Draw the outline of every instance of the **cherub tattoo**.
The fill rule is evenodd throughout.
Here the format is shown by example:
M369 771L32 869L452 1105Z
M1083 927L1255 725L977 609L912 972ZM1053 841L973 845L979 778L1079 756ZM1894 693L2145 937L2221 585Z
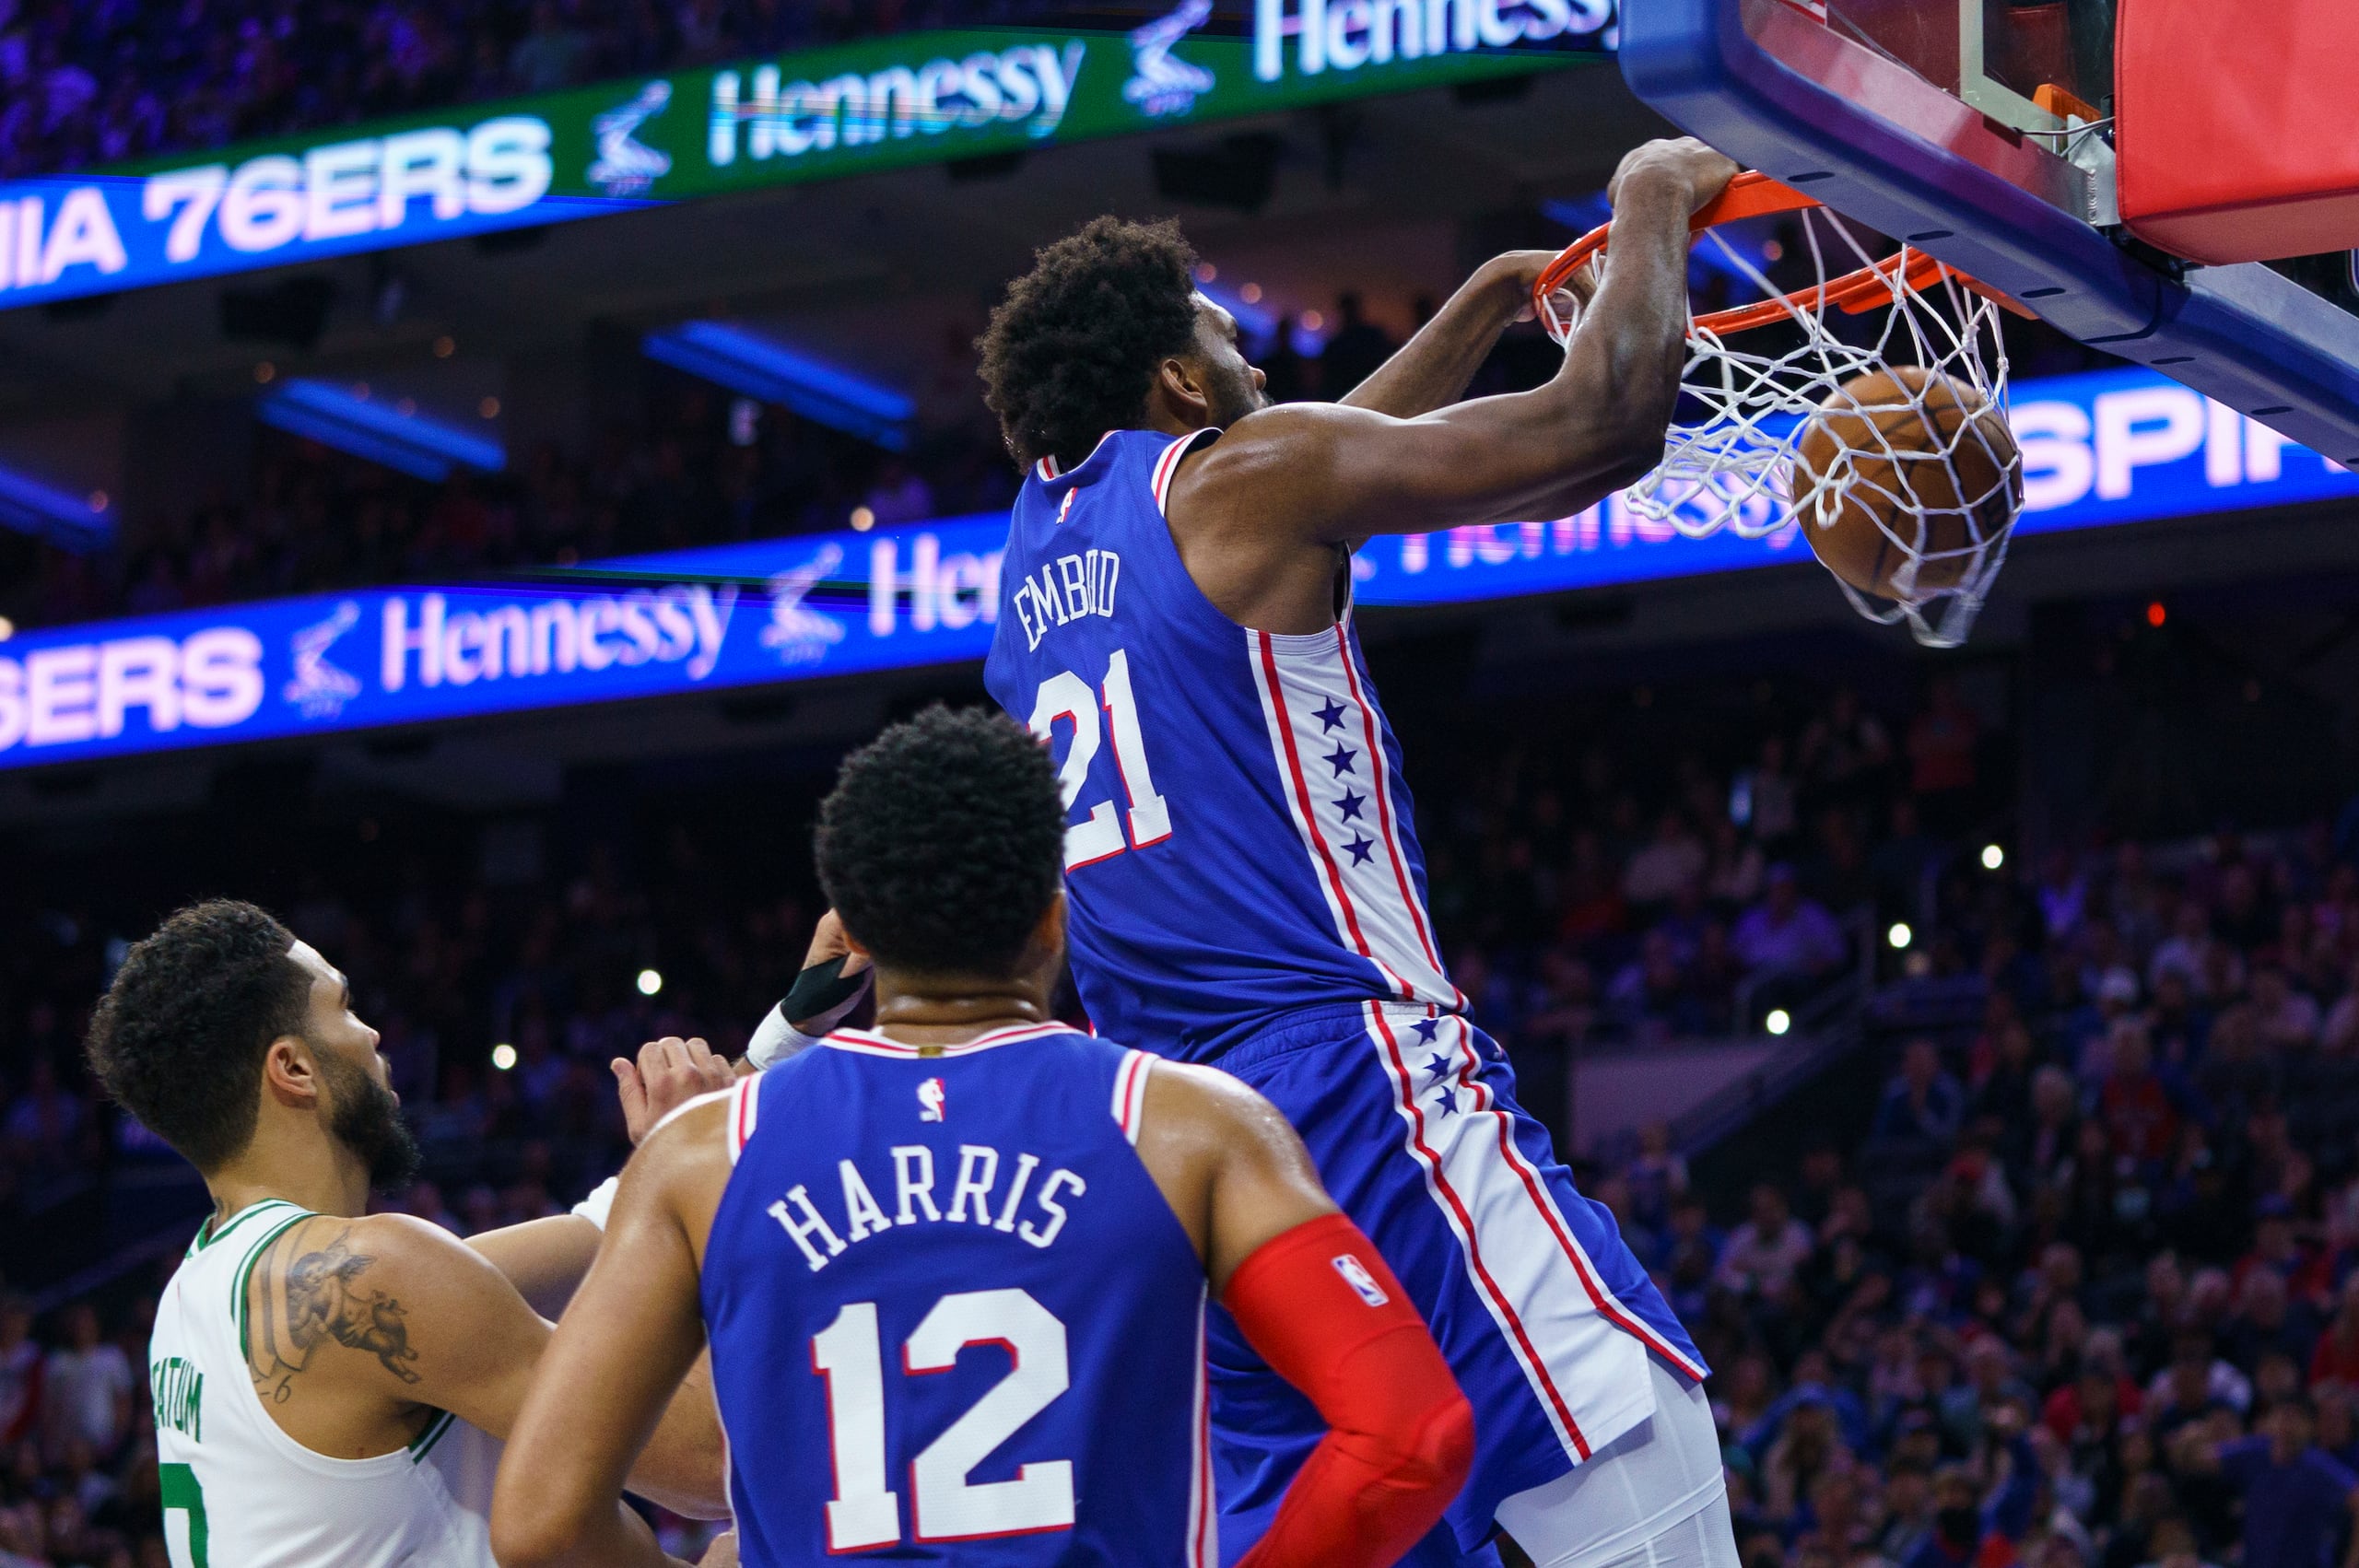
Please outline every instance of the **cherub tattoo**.
M258 1265L260 1317L249 1338L250 1370L258 1391L273 1402L283 1402L291 1395L293 1378L306 1370L318 1345L326 1340L375 1354L386 1371L406 1383L419 1382L419 1375L405 1364L418 1358L409 1343L405 1309L394 1296L363 1287L362 1277L376 1259L349 1249L347 1226L323 1247L297 1254L294 1230L274 1242Z

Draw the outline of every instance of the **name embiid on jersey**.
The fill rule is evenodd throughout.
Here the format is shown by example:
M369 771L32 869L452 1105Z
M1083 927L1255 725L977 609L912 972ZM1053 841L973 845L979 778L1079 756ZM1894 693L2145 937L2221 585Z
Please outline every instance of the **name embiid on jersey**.
M1182 563L1161 513L1180 458L1218 432L1180 439L1150 431L1115 431L1069 474L1044 460L1018 496L1005 562L1012 588L985 673L993 698L1062 750L1062 779L1068 808L1086 811L1067 836L1069 890L1074 976L1086 1009L1101 1032L1183 1059L1210 1060L1268 1018L1329 1003L1356 1007L1373 998L1456 1009L1464 1001L1445 974L1424 908L1424 867L1393 738L1370 686L1348 614L1330 631L1293 636L1243 629L1207 601Z
M1036 463L1014 506L987 684L995 701L1052 748L1068 811L1065 857L1073 975L1095 1027L1128 1045L1228 1070L1270 1099L1301 1133L1321 1174L1423 1309L1481 1422L1476 1465L1448 1517L1461 1552L1480 1548L1500 1499L1548 1483L1649 1417L1657 1406L1649 1354L1691 1384L1706 1374L1700 1357L1603 1208L1579 1194L1539 1123L1517 1106L1506 1054L1475 1025L1444 968L1426 907L1425 871L1397 747L1367 673L1339 555L1335 625L1295 636L1238 626L1197 587L1165 516L1175 474L1220 433L1109 432L1077 467ZM1265 1526L1321 1427L1218 1318L1211 1334L1221 1512L1245 1541Z

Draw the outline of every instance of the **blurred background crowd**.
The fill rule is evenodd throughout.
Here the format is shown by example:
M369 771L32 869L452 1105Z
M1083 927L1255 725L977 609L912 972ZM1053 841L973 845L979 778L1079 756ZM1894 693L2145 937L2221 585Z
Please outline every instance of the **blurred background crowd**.
M2319 671L2335 639L2271 666L2266 614L2207 637L2129 601L2027 613L2008 652L1916 661L1839 633L1637 651L1613 646L1614 605L1595 593L1557 608L1599 634L1597 669L1517 667L1472 625L1395 620L1367 648L1419 802L1431 899L1453 973L1594 1197L1610 1205L1708 1356L1746 1568L2358 1568L2359 1431L2359 813L2344 806L2353 716L2270 669ZM701 1033L731 1053L791 980L821 904L809 872L809 822L843 737L816 721L766 747L568 767L554 798L496 809L329 777L330 763L262 749L223 765L200 801L75 816L76 769L29 785L55 813L1 837L0 1092L0 1568L166 1568L144 1359L155 1300L204 1204L187 1167L93 1094L78 1049L88 1012L125 946L185 898L217 893L263 901L350 975L428 1154L422 1179L385 1201L464 1235L561 1211L626 1154L607 1059L663 1033ZM426 483L272 430L255 430L249 482L147 509L89 555L0 532L0 616L24 627L384 582L429 582L779 534L892 525L1004 507L1015 482L972 383L969 322L914 369L930 415L906 452L887 451L633 357L638 414L571 451L519 440L507 472ZM0 177L81 166L922 26L1037 17L1028 0L0 0ZM1813 1066L1784 1097L1731 1121L1659 1120L1591 1136L1581 1067L1785 1036ZM1433 304L1406 291L1279 321L1255 352L1278 399L1340 396ZM1556 362L1531 331L1506 340L1473 390L1530 386ZM2010 327L2019 377L2091 364L2055 333ZM980 699L970 671L904 681L880 706ZM353 743L392 764L439 743L397 731Z
M223 486L179 497L128 525L103 549L69 549L30 534L0 532L0 614L25 627L376 584L437 582L522 568L561 568L613 556L804 532L886 527L1008 507L1019 483L974 378L971 324L947 327L931 361L910 372L940 415L923 421L906 451L891 451L774 405L726 395L705 381L649 361L630 364L636 415L615 420L578 449L539 441L499 474L457 470L445 481L420 480L302 438L254 427L251 470L234 494ZM1276 402L1341 397L1386 359L1400 345L1348 290L1316 332L1287 317L1249 347L1266 369ZM1553 374L1556 358L1533 329L1506 338L1477 375L1471 395L1527 388ZM1436 306L1424 297L1400 302L1404 321L1421 325Z
M1026 20L1060 8L1040 0L4 0L0 21L0 177L52 173L458 103L554 90L582 83L927 27Z
M1693 1156L1662 1124L1586 1150L1588 1189L1612 1207L1711 1358L1748 1568L1961 1568L2327 1567L2348 1538L2359 1286L2342 1289L2359 1238L2359 848L2330 812L2283 832L2095 844L2023 865L1996 851L2014 741L1943 677L1893 703L1784 680L1547 700L1545 727L1511 724L1527 701L1459 705L1414 653L1378 657L1421 799L1435 908L1459 979L1513 1056L1528 1102L1566 1138L1577 1060L1758 1030L1774 1012L1853 1041L1789 1106ZM91 1094L76 1050L89 1003L170 888L215 887L264 899L350 973L428 1153L425 1177L389 1201L463 1234L560 1211L624 1154L606 1059L663 1032L701 1032L733 1051L791 977L817 910L806 842L824 759L753 779L742 768L570 789L561 807L463 833L415 813L302 821L303 853L264 848L256 798L212 834L86 842L58 851L79 873L0 893L0 989L14 1039L0 1123L0 1209L17 1290L0 1306L0 1564L159 1562L139 1356L171 1246L122 1265L143 1215L178 1243L190 1194L176 1161Z

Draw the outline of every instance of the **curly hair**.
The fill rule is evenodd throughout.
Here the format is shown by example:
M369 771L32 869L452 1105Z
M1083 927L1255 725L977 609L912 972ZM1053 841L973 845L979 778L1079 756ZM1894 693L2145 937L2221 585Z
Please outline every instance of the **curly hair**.
M249 902L214 899L180 909L129 950L93 1017L86 1043L88 1062L111 1096L204 1172L217 1168L241 1153L252 1138L258 1116L258 1090L266 1046L284 1035L300 1035L307 1016L311 978L288 955L295 938L276 919Z
M917 973L1002 977L1011 972L1062 884L1065 809L1049 750L1014 721L984 709L952 710L937 705L886 731L846 759L836 787L820 807L816 840L818 879L848 930L884 965Z
M977 344L988 405L999 416L1009 451L1024 467L1047 455L1068 466L1081 462L1106 431L1142 425L1156 366L1163 357L1187 353L1197 328L1192 298L1197 258L1174 222L1137 223L1105 216L1037 252L1034 268L1013 283Z

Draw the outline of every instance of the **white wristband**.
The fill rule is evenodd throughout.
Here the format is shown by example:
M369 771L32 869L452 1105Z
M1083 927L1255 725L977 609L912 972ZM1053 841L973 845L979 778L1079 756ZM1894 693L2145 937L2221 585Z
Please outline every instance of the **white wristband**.
M818 1044L819 1037L804 1034L784 1017L779 1006L774 1006L755 1030L748 1045L747 1059L758 1069L767 1069Z
M588 1219L603 1232L604 1228L618 1188L619 1176L608 1177L581 1200L572 1207L571 1212Z

